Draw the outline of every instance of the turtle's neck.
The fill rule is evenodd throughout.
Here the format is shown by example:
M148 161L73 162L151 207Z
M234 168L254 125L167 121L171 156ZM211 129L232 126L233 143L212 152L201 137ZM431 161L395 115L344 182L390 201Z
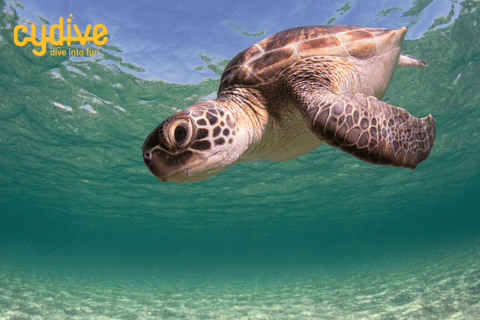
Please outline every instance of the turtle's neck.
M265 106L264 99L257 89L249 88L233 87L235 88L223 90L217 99L217 103L221 104L233 114L237 123L248 132L249 145L260 141L263 135L268 122L269 116Z

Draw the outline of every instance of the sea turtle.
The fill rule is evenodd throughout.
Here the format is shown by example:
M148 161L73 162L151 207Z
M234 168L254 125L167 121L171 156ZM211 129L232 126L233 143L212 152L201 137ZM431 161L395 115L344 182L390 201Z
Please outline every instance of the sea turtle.
M432 116L417 119L404 110L381 101L396 68L407 66L426 66L425 61L399 53L407 28L389 29L336 25L319 25L293 28L276 33L244 50L233 58L224 70L216 99L198 102L165 120L150 133L143 145L143 158L146 165L157 178L178 183L200 181L208 178L239 162L257 160L287 161L298 157L315 149L325 142L369 163L414 168L428 156L434 142L436 123Z

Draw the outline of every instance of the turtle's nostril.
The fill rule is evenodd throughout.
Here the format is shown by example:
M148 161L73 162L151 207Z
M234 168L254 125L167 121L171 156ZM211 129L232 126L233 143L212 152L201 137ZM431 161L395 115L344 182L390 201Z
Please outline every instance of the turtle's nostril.
M148 160L151 160L151 153L149 152L145 152L144 154L144 158Z

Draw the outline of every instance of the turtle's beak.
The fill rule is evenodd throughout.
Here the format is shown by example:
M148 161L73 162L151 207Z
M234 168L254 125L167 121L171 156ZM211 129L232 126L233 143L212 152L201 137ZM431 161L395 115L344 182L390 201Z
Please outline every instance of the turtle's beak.
M143 144L142 149L144 163L155 176L162 181L168 180L168 177L179 170L183 165L183 161L187 160L191 156L191 152L186 152L186 151L175 154L165 151L160 145L159 132L162 128L165 121L164 121L151 132Z
M149 169L156 177L162 181L169 181L179 183L185 182L189 177L188 170L197 166L201 165L206 162L208 158L201 158L195 157L192 151L186 150L180 153L172 154L158 147L156 147L150 150L143 150L143 156L144 162Z
M162 181L166 181L168 173L169 166L165 162L161 160L163 158L159 149L153 149L155 150L144 151L143 156L144 162L149 169L156 177Z

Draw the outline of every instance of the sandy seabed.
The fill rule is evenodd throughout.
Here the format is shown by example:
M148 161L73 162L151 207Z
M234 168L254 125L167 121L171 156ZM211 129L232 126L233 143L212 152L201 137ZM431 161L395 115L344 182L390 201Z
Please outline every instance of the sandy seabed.
M5 259L0 259L0 320L61 319L379 319L384 320L407 319L480 319L480 247L478 243L452 247L441 251L436 250L419 257L374 264L365 263L360 267L343 268L326 275L320 272L292 276L287 275L268 282L263 279L213 280L174 280L146 279L141 283L129 283L89 279L43 273L6 263Z

